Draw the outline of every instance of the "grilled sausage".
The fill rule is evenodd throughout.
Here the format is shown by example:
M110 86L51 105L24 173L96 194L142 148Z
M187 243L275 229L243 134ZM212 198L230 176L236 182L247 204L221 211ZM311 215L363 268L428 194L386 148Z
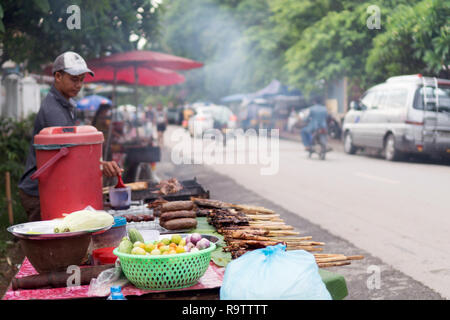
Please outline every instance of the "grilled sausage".
M166 229L171 230L176 230L191 229L196 227L197 225L197 220L193 218L177 218L179 219L175 219L164 221L160 221L160 225Z
M188 210L192 210L194 205L195 204L191 201L171 201L173 202L168 202L161 205L161 212L175 211Z
M184 210L180 211L170 211L161 213L160 217L160 221L166 221L174 219L183 218L196 218L196 212L194 211L189 211Z

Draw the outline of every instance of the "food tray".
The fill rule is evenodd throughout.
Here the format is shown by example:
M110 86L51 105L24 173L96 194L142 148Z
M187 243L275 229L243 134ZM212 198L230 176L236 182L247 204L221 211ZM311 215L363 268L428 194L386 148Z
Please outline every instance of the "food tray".
M146 290L165 290L185 288L196 284L206 271L209 265L211 258L211 252L216 249L216 245L212 242L210 247L193 253L184 253L165 255L134 255L118 252L118 248L114 249L113 253L119 258L121 267L128 280L138 288Z
M47 239L64 238L76 236L91 233L91 234L98 233L98 234L108 230L112 227L112 225L105 227L87 230L72 232L54 233L54 229L60 221L57 221L60 219L55 219L53 220L49 220L30 222L16 225L8 227L7 230L15 236L22 239L28 239L32 240Z

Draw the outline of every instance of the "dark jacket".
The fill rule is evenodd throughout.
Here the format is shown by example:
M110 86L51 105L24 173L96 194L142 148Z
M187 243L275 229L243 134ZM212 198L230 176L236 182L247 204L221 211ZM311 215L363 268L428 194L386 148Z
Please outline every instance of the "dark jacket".
M36 157L35 150L33 146L34 136L38 134L43 128L57 126L75 126L76 112L76 103L73 99L67 100L53 85L42 103L34 123L33 135L28 154L25 167L25 172L21 178L18 187L23 190L27 194L33 196L39 196L38 187L38 180L31 180L30 176L36 171Z

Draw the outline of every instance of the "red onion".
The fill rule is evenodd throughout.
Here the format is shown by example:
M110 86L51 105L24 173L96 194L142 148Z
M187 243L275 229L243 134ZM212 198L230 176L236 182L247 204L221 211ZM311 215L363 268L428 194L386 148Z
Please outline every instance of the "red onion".
M198 244L196 243L202 239L202 238L200 234L198 233L193 233L191 236L190 242L194 244L194 245Z
M208 239L204 238L201 239L201 240L197 242L196 247L200 250L208 248L210 245L210 241Z

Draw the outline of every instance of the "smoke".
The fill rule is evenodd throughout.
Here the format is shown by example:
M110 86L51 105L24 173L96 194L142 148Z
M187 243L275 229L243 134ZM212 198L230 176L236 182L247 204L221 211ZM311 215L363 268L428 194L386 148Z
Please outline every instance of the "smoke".
M216 1L210 0L194 0L190 1L180 0L175 4L168 7L168 17L164 24L166 41L173 53L203 62L204 68L188 71L186 75L187 81L185 85L192 99L208 99L216 102L227 95L245 90L245 82L247 70L247 63L248 55L243 34L244 26L237 21L229 9L218 5Z

